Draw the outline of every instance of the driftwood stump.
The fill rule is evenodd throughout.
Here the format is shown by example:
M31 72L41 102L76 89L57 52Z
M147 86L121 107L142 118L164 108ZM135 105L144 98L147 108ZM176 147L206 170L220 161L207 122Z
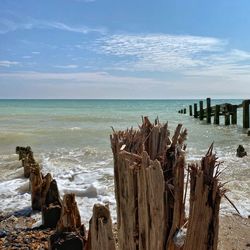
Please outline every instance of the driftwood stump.
M52 177L49 172L45 177L41 174L40 169L38 164L32 164L31 167L30 181L31 185L31 193L32 209L35 210L42 211L42 222L44 227L55 228L60 217L61 213L61 209L62 205L61 204L60 197L56 181Z
M49 242L49 250L62 250L66 249L83 250L85 243L85 230L84 225L81 225L81 220L80 215L75 198L75 194L66 194L63 198L61 211L60 218L57 225L55 234L51 235Z
M118 231L119 245L121 249L174 249L172 239L177 227L181 226L184 222L183 188L184 186L184 169L185 157L184 159L185 146L183 143L186 138L187 130L181 130L183 125L178 125L174 135L171 139L167 124L161 124L157 119L153 125L145 116L142 124L137 131L132 129L124 131L114 132L111 138L111 142L114 158L115 186L115 190L117 203Z
M29 178L30 176L31 169L30 169L33 164L36 164L36 162L33 156L33 153L30 146L25 147L17 146L16 149L16 154L20 155L19 156L19 160L23 161L22 162L22 166L24 169L24 177Z
M30 167L30 175L31 193L31 197L32 209L40 211L42 206L41 194L42 190L43 177L40 171L40 168L38 164L36 163L37 164L32 164Z
M219 216L219 210L221 198L226 191L218 182L218 178L220 174L218 168L220 163L216 162L216 156L212 152L213 144L208 151L206 155L202 160L200 165L191 164L189 167L190 171L191 182L190 189L190 208L188 225L187 234L184 246L184 250L191 250L195 249L204 250L216 250L218 242Z
M202 160L201 167L197 173L193 169L190 173L191 177L191 190L195 190L195 197L191 193L190 208L190 217L188 221L185 214L186 193L188 189L189 178L187 177L185 182L185 172L189 177L189 172L185 170L185 152L186 146L184 142L187 136L187 131L182 129L182 124L178 125L172 138L166 124L160 124L157 119L154 124L149 121L147 117L143 117L143 122L138 130L130 129L123 131L114 131L111 137L111 143L114 159L115 192L117 204L117 221L119 249L124 250L160 250L195 249L199 250L208 249L215 250L217 245L218 229L218 210L221 196L223 191L218 183L218 171L213 175L215 167L212 162L213 157L210 149L208 154ZM195 241L200 237L207 248L201 248L200 244L195 245ZM198 223L203 213L206 220L200 223L199 227L195 228L194 224ZM199 179L201 175L205 177L205 183L201 185L202 181ZM188 229L184 229L188 222ZM187 235L185 241L185 231Z
M112 230L112 221L110 216L110 212L108 207L103 205L97 204L95 204L93 208L93 215L90 221L88 237L87 244L85 250L115 250L115 242Z
M62 206L60 197L57 185L56 180L50 180L53 178L48 174L47 174L44 179L41 199L42 201L42 221L44 226L47 227L51 228L55 228L60 218L61 214L61 210ZM43 193L44 191L45 195Z

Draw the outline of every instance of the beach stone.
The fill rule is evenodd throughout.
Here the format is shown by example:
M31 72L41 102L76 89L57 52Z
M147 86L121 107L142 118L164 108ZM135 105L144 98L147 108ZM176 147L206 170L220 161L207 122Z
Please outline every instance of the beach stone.
M250 136L250 130L248 130L247 135Z
M14 212L13 215L16 217L30 217L32 213L32 211L31 207L27 207L22 209L21 209Z
M237 157L240 157L241 158L247 155L247 153L242 145L239 145L237 149L237 154L236 152Z
M77 250L82 250L84 247L84 243L82 237L75 232L62 232L61 234L57 233L50 236L49 243L49 249L52 250L68 250L72 249Z
M6 237L7 236L7 232L4 230L0 230L0 238Z

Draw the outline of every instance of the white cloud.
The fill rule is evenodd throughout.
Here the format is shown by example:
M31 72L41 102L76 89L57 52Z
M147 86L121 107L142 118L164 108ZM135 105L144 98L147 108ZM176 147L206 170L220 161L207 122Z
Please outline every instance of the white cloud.
M103 54L117 56L121 61L127 70L146 71L171 71L204 66L207 63L202 58L212 53L216 53L222 50L226 42L222 40L210 37L189 36L179 35L153 34L148 34L144 35L116 35L106 36L98 40L94 49L96 51Z
M41 53L37 51L36 51L34 51L30 53L37 55Z
M14 61L2 60L4 61L0 61L0 67L9 67L14 66L20 64L19 62Z
M0 98L6 97L11 98L157 98L157 91L168 86L167 81L156 80L152 78L142 77L117 76L104 72L94 72L72 73L59 73L29 72L14 72L12 73L0 73L0 86L4 91L0 93ZM171 95L170 91L164 94L165 97ZM11 92L13 88L9 88L10 85L15 86L15 90Z
M218 78L212 80L205 77L201 78L197 77L186 77L182 79L168 80L170 79L158 80L150 77L120 76L114 75L104 72L61 73L51 72L14 72L12 73L0 73L0 85L2 90L0 94L0 98L6 97L11 98L163 98L204 98L208 96L215 98L249 98L250 92L249 84L250 78L250 74L236 83L229 81ZM15 86L15 88L9 88L10 85Z
M27 18L26 21L3 19L4 18L0 19L0 34L4 34L9 32L18 30L22 30L41 29L54 29L71 32L85 34L87 34L91 32L95 32L97 33L104 34L106 33L106 29L102 27L100 28L92 28L85 26L79 26L69 25L62 22L52 21L48 21L35 19Z
M202 82L207 82L216 79L226 81L233 81L238 84L241 82L245 85L248 80L250 83L250 52L230 48L230 44L225 40L209 37L179 35L157 34L130 35L132 34L115 35L105 36L99 39L93 47L93 50L100 54L112 57L112 63L106 65L106 70L113 69L126 72L132 72L130 71L145 73L174 73L180 79L184 81L198 79Z
M166 81L156 80L152 78L140 77L118 76L112 75L106 72L93 72L71 73L65 73L51 72L53 73L45 72L33 72L30 71L26 72L18 72L4 73L0 73L0 78L16 79L29 80L33 80L37 81L42 80L52 80L67 81L65 82L71 81L77 83L81 82L84 83L94 83L103 85L108 84L117 85L121 84L132 85L140 84L145 87L149 85L161 84L166 85Z
M53 67L64 69L74 69L78 68L78 65L75 65L72 64L68 65L58 65Z

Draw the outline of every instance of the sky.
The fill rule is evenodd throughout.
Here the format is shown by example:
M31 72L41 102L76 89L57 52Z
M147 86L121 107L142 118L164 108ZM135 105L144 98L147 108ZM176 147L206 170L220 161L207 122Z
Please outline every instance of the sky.
M128 99L174 99L207 98L234 98L245 99L250 97L250 0L242 0L140 0L43 0L39 1L29 0L0 0L0 98L64 98L93 99L97 98Z

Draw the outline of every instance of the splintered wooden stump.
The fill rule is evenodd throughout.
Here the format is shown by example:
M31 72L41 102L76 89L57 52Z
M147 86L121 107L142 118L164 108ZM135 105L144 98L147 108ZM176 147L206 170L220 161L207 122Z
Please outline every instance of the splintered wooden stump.
M36 163L37 164L32 164L30 170L31 170L30 174L31 192L31 197L32 209L40 211L42 206L41 194L42 190L43 177L40 171L40 168L38 164Z
M172 239L177 228L181 226L184 222L183 188L184 184L185 145L183 144L187 134L186 130L182 130L182 125L177 126L174 136L170 139L170 133L168 129L168 124L160 124L158 120L153 124L144 116L142 125L137 130L115 131L111 137L111 142L114 158L115 185L115 189L117 205L117 216L119 247L123 250L127 249L136 250L152 250L175 249Z
M17 146L16 149L16 154L20 155L19 156L19 160L23 161L22 162L22 166L24 169L24 177L29 178L30 176L31 169L30 169L33 164L36 164L36 161L34 160L33 153L30 146L25 147Z
M30 181L31 185L31 193L32 209L42 211L42 222L44 227L55 228L60 217L61 213L61 204L60 197L56 181L52 177L49 172L45 177L41 174L40 169L38 164L32 164L31 167Z
M81 220L80 215L77 204L75 200L75 194L71 193L73 194L68 194L64 195L62 205L62 209L60 219L57 226L57 231L60 232L66 231L69 232L73 232L77 230L77 229L81 227Z
M51 235L49 242L49 250L63 250L70 249L79 250L83 250L85 243L85 230L84 225L81 225L81 220L80 215L75 198L75 194L66 194L63 198L61 211L60 218L58 222L55 234Z
M98 204L95 204L93 208L93 215L90 221L88 237L87 245L85 249L86 250L115 250L115 242L112 230L112 222L111 220L109 208L106 206Z
M186 239L185 238L184 250L191 250L195 249L204 250L216 250L218 243L219 215L219 211L221 198L224 194L226 190L222 188L222 185L218 181L218 177L220 174L218 168L220 164L216 160L216 156L212 152L213 144L208 151L206 155L202 160L200 166L193 164L189 165L191 181L190 186L190 208L188 225Z
M61 210L62 206L58 189L57 184L55 180L53 180L48 183L48 178L49 179L51 179L47 174L44 179L47 181L44 181L44 192L46 192L46 195L42 195L42 221L44 226L47 227L51 228L55 228L60 218L61 214Z
M130 129L123 131L114 132L111 138L111 143L114 159L115 192L117 204L118 245L120 250L184 250L216 250L218 239L218 218L220 201L224 191L218 179L220 173L218 169L219 165L214 154L211 146L206 156L202 160L200 166L196 165L189 166L190 171L187 171L187 178L185 178L185 152L186 146L184 142L187 136L187 131L182 129L182 124L178 125L172 138L165 124L161 125L157 119L153 125L145 116L142 123L138 130ZM185 204L189 181L189 175L191 176L190 191L190 208L189 219L185 218Z

